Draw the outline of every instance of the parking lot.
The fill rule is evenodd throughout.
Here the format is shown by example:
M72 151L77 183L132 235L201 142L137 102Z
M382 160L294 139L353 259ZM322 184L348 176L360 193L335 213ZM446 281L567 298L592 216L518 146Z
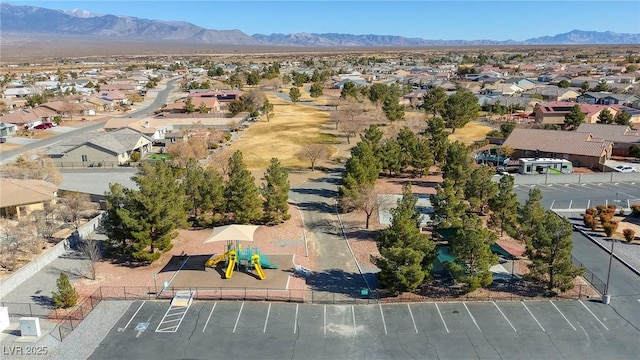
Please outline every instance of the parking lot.
M611 308L596 301L542 301L510 302L390 304L360 305L320 305L255 302L194 302L187 308L169 310L169 302L151 301L133 303L89 359L133 358L138 359L222 359L226 358L249 359L424 359L428 358L449 359L485 358L524 359L622 359L635 358L640 350L639 333Z

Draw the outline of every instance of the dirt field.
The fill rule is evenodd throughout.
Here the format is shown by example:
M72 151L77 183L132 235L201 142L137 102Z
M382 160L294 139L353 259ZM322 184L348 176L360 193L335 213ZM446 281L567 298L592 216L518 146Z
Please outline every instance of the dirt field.
M473 142L485 139L487 133L494 129L486 125L481 124L473 122L469 122L464 128L456 129L455 133L451 134L449 137L449 141L460 141L468 145L473 143Z

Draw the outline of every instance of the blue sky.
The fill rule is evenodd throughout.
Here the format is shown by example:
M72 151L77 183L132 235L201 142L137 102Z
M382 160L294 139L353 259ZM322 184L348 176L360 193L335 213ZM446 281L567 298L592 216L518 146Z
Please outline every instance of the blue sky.
M133 1L111 0L89 1L5 1L15 5L29 5L64 10L81 9L102 14L126 15L148 19L186 21L205 28L220 30L238 29L248 34L294 33L298 32L321 33L331 32L357 34L393 35L431 39L461 39L524 40L528 38L567 32L573 30L612 31L622 33L640 33L640 1L596 1L592 0L534 1L508 0L498 1L464 1L460 0L438 1L363 1L326 1L322 0L306 1L194 1Z

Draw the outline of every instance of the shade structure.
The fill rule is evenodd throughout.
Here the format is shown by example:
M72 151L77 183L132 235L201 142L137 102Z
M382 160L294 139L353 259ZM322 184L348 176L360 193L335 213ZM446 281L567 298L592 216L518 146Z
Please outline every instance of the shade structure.
M254 242L253 234L259 226L253 225L245 225L233 224L231 225L227 225L214 228L211 234L203 243L206 243L220 241L247 241Z

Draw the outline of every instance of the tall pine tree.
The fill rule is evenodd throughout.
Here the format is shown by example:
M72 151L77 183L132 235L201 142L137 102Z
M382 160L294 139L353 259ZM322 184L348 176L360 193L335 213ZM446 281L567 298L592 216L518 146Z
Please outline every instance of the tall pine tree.
M501 237L505 231L513 236L516 229L517 223L518 202L517 197L513 190L514 181L514 177L510 176L502 176L498 184L498 192L489 202L489 207L492 212L488 224L492 228L500 230Z
M281 165L277 158L272 158L264 177L266 182L262 187L262 194L265 200L263 205L264 217L265 222L277 224L289 219L290 215L288 211L288 196L290 185L287 172Z
M470 226L472 227L465 226L456 231L449 241L450 246L449 251L451 255L455 257L455 262L448 265L449 270L457 280L465 284L465 291L470 292L480 287L485 287L491 284L494 276L490 270L491 266L498 263L496 255L492 253L490 247L496 241L496 234L485 228Z
M228 179L224 190L227 207L227 211L233 213L235 223L242 224L248 224L253 223L261 219L262 215L262 202L259 189L255 183L255 179L247 168L240 151L236 151L229 160L228 173Z

